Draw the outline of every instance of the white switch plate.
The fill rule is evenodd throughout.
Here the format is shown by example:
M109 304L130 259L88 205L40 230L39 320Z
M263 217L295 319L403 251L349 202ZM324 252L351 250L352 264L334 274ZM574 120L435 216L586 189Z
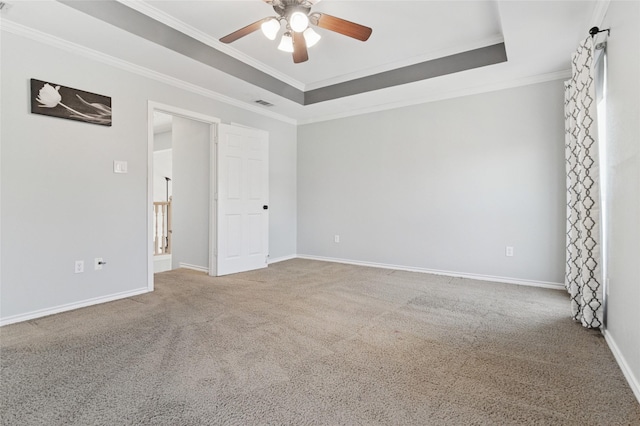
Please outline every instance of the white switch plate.
M127 173L128 171L128 165L127 161L114 160L113 167L114 174L115 173Z
M95 258L94 261L94 266L95 270L102 270L103 268L103 263L102 265L103 259L104 258Z
M82 260L76 260L75 263L75 267L74 271L76 274L79 273L83 273L84 271L84 261Z
M511 246L506 246L505 251L505 255L508 257L513 257L514 255L514 248Z
M338 235L334 235L334 241L335 243L339 243L340 241L340 236Z

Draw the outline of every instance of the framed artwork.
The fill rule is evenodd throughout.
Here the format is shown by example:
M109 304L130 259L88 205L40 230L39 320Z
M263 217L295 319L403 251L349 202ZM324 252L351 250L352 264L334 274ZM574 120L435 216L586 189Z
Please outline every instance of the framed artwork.
M31 93L31 112L35 114L39 114L96 124L107 126L112 126L111 98L110 97L84 91L59 85L54 83L31 79L30 81Z

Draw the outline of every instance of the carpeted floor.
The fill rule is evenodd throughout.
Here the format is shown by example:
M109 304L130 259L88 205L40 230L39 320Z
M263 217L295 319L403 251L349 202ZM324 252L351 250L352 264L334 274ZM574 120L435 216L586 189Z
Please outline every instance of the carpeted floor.
M561 291L296 259L272 265L268 269L219 278L183 269L156 275L156 292L1 328L1 415L3 425L449 425L640 425L640 408L600 333L584 329L570 320L568 296Z

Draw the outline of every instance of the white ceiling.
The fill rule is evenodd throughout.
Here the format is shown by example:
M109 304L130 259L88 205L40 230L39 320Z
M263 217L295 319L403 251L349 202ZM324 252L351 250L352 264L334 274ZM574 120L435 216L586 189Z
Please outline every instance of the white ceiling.
M121 1L132 14L139 12L233 57L301 91L307 91L442 57L504 42L508 60L502 63L322 102L305 106L199 61L133 34L57 1L10 1L2 12L3 28L42 39L48 37L53 44L69 46L72 42L87 55L96 50L100 59L120 64L131 64L161 73L159 78L179 84L190 90L197 91L285 120L304 123L548 80L562 78L568 75L570 54L585 36L602 9L602 1L364 1L324 0L313 6L312 11L325 13L372 27L373 33L369 40L362 42L322 29L315 29L323 37L317 45L309 49L309 61L294 65L291 55L277 50L278 39L270 41L258 31L228 45L218 42L219 38L255 21L275 14L271 6L260 0L239 0L231 1L203 0ZM271 102L275 106L265 108L254 103L258 98Z
M394 68L429 58L438 57L441 52L457 52L469 46L482 46L502 39L497 5L491 1L457 2L410 1L346 1L326 0L313 6L311 11L326 13L365 25L375 29L366 43L327 30L315 29L323 37L317 45L309 49L310 61L298 64L293 64L291 55L276 49L280 37L272 42L258 32L242 38L230 45L228 52L238 51L270 69L294 79L303 88L310 89L348 79ZM150 1L149 5L180 21L184 22L215 39L232 32L245 25L274 14L273 8L267 3L257 0L240 1L181 1ZM211 17L224 15L226 19L212 22ZM429 25L429 30L425 31L424 25Z

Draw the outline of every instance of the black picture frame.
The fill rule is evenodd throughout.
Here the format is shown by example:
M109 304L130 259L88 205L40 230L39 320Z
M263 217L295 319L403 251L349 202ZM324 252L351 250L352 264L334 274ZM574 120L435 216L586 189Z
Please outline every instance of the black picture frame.
M35 79L30 79L31 97L31 113L78 121L106 126L112 126L111 97L106 96L64 86L55 83L42 81Z

